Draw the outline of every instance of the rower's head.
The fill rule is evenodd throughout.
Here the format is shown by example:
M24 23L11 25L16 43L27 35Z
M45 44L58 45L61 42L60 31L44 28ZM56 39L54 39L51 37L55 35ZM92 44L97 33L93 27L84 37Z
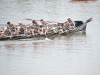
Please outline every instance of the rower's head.
M37 24L36 20L32 20L33 25L34 24Z
M44 22L44 20L42 19L40 19L40 22Z
M17 24L22 25L22 22L20 21L17 22L19 23Z
M45 21L42 19L40 19L40 21Z
M45 21L42 19L39 21L43 24Z
M10 25L12 23L8 22L7 21L7 25Z

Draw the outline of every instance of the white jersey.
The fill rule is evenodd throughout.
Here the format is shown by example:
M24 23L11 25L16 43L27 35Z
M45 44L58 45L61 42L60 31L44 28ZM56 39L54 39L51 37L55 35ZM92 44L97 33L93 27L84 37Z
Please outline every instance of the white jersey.
M3 34L5 30L6 32L7 27L8 26L4 27L2 30L2 32Z

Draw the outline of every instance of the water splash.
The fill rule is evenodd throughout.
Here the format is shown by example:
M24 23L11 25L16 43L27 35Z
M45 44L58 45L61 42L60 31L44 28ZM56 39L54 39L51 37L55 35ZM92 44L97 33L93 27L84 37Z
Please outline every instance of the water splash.
M49 38L45 38L45 40L51 40Z

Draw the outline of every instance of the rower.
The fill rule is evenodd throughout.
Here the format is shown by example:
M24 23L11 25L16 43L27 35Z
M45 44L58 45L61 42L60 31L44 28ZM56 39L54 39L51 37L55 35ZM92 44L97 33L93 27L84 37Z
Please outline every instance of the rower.
M72 25L70 26L75 26L74 21L75 20L73 20L69 17L67 18L68 22Z
M4 28L4 32L7 28L8 27L12 26L11 25L11 23L9 22L7 22L7 26L5 27Z
M73 27L75 26L74 21L75 20L72 20L69 16L67 19L70 25Z
M63 31L63 27L62 26L58 26L59 34L61 34L65 31Z
M24 27L27 31L26 25L24 24L20 21L18 21L18 27L16 27L20 29L20 27Z
M19 34L25 34L25 29L22 25L21 27L20 25Z
M7 27L7 28L4 32L4 34L8 36L11 35L12 35L12 33L9 27Z
M43 26L46 26L50 23L46 21L45 21L42 19L39 21L41 22Z
M52 27L49 27L49 28L45 30L46 34L51 34L53 32Z
M6 35L1 32L0 33L0 37L6 37Z
M27 34L27 28L25 24L24 24L20 21L18 21L17 32L15 33L23 34Z
M26 32L26 35L34 35L34 29L31 25L30 29Z
M42 19L39 21L42 23L43 29L43 31L45 34L48 29L49 22L45 21Z
M70 30L69 29L70 25L67 19L64 23L63 27L64 31Z
M13 24L12 23L10 27L9 27L13 35L15 35L16 30L16 26Z
M0 27L0 37L4 37L3 36L5 37L6 36L3 32L1 25Z
M7 22L7 26L5 27L4 28L4 34L8 36L11 35L12 35L12 31L10 29L12 26L13 25L9 22Z
M37 20L32 20L32 26L31 24L32 28L33 26L34 32L36 35L39 34L40 26L36 21Z

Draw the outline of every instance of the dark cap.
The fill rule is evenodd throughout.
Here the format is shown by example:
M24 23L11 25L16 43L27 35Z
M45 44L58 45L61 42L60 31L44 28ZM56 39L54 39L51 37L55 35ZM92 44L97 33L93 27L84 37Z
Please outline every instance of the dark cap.
M40 19L40 21L43 21L43 19Z
M12 24L9 22L7 22L7 24Z

